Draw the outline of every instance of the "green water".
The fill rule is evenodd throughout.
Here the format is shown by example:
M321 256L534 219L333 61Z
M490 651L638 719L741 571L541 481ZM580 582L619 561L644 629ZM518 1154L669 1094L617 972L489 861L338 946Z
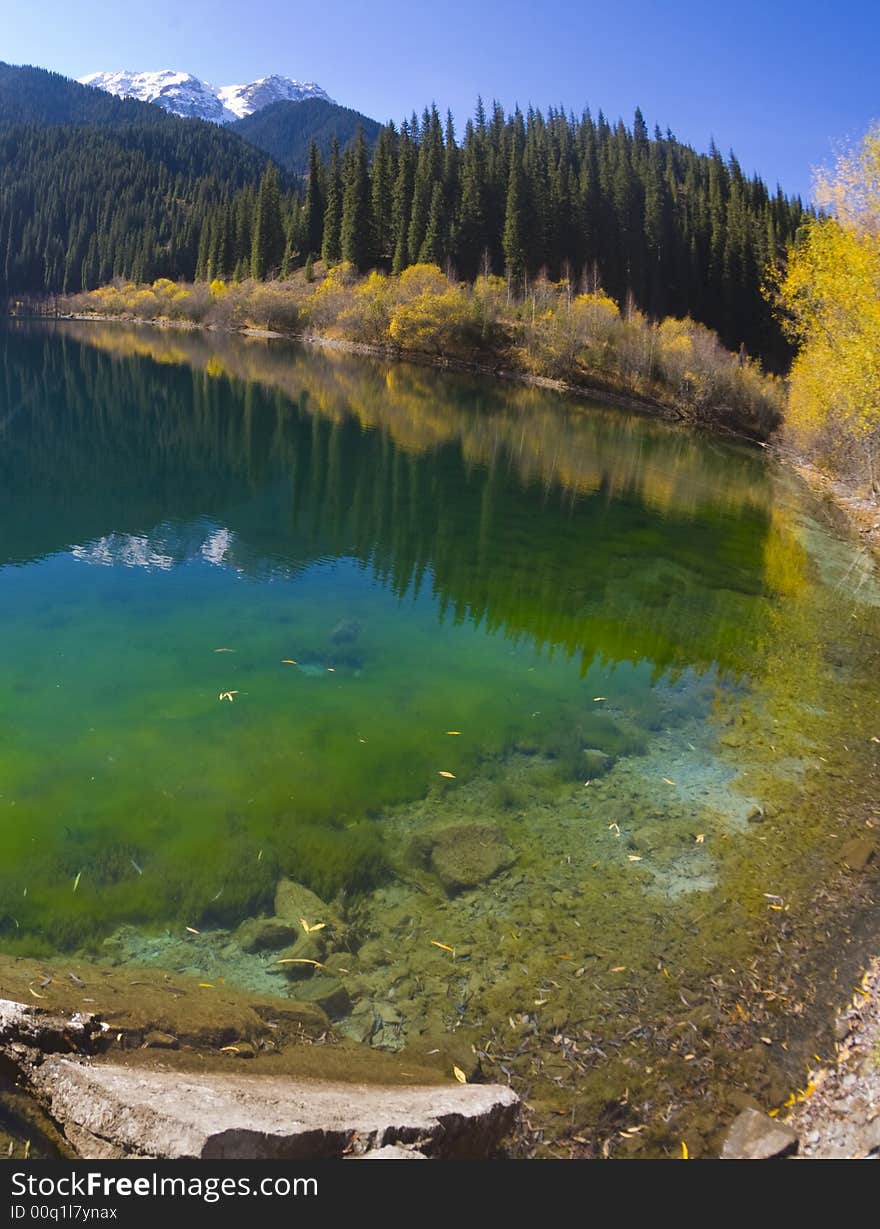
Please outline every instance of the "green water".
M876 594L867 563L802 491L756 451L547 392L273 343L96 324L0 333L0 934L5 951L40 955L107 948L180 967L187 925L223 942L242 919L271 909L277 878L287 874L348 911L363 955L350 1019L394 1000L385 1045L464 1022L487 1029L537 1004L551 1014L561 959L582 975L547 1027L562 1028L585 992L583 943L607 971L640 963L656 980L669 958L760 942L748 919L767 920L767 891L788 899L824 856L819 821L829 768L846 777L869 736L878 645ZM414 836L488 820L503 833L516 861L484 886L449 898L413 850ZM448 957L430 941L472 948L471 971L451 1006ZM228 979L265 990L263 958L228 955ZM223 958L189 940L191 972ZM710 914L714 930L694 940L693 918ZM603 999L592 990L580 1018Z

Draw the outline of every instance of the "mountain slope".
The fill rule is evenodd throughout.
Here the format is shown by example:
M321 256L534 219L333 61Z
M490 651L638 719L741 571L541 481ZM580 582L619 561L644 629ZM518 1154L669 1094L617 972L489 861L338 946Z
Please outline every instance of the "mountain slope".
M370 147L374 145L381 127L376 121L356 111L322 99L315 98L296 103L285 101L275 103L234 124L233 131L253 145L264 151L282 166L296 175L305 174L311 141L315 141L324 157L328 156L334 136L342 149L353 139L359 125L363 127L367 143Z
M106 71L95 72L79 79L81 84L95 87L113 95L157 104L170 113L185 118L198 118L221 124L234 122L278 101L299 101L316 98L331 101L325 91L315 83L305 83L276 74L248 83L215 87L186 72L168 69L154 72Z
M70 124L115 125L136 122L145 123L162 121L164 117L158 109L138 101L118 98L98 90L89 88L59 74L31 66L17 66L0 61L0 124L32 123L46 125Z
M117 98L41 70L0 65L0 295L39 290L54 292L92 287L120 276L145 280L194 276L202 223L209 210L242 194L253 193L267 162L266 155L246 143L228 127L177 118L150 104Z
M80 83L121 98L134 98L147 103L155 103L172 114L185 118L197 118L217 123L229 123L237 118L236 113L227 109L214 90L190 74L173 70L163 70L154 73L97 72L79 79Z

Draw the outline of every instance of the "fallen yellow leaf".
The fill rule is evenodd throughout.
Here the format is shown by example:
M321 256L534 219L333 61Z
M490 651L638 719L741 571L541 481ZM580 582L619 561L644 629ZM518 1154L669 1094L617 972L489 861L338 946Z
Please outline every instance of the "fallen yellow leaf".
M467 1077L464 1071L456 1065L453 1065L453 1073L457 1081L462 1084L467 1084Z
M438 770L438 775L445 778L450 779L456 779L454 774L448 771L444 770Z

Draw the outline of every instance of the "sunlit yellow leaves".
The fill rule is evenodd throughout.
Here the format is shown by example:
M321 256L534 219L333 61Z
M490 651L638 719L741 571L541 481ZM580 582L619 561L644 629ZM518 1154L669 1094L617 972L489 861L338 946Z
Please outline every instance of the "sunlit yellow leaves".
M816 196L832 213L809 222L789 259L787 271L778 284L778 298L789 332L801 345L791 371L789 420L796 437L809 445L831 432L867 450L871 472L880 428L880 124L867 134L857 152L841 155L833 172L819 174ZM840 453L840 438L834 440L833 451Z

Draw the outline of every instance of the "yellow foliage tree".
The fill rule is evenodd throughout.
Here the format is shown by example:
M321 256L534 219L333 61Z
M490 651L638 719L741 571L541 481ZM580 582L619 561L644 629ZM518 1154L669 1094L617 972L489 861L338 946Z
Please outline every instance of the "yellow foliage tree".
M817 200L830 212L810 222L790 255L787 271L778 284L779 299L790 334L801 344L790 377L789 424L800 444L823 450L835 461L852 463L853 457L863 458L874 497L880 494L877 463L880 452L880 124L869 131L857 151L840 156L833 172L821 173L817 180Z

